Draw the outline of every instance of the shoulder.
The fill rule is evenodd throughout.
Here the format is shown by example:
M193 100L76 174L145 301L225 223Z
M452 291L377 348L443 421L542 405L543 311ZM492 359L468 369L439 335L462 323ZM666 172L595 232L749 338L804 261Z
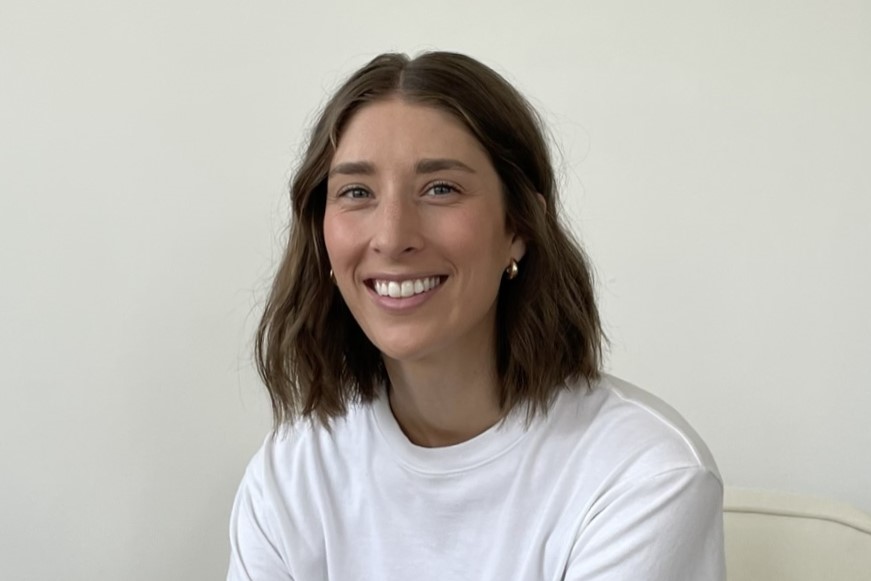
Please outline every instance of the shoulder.
M669 450L677 456L676 460L710 471L719 478L719 473L713 456L702 438L683 416L671 406L652 394L630 383L612 376L607 375L602 378L599 388L609 394L609 405L615 416L619 416L632 426L636 426L651 434L657 434L665 441L673 444L674 450Z
M272 492L281 495L289 490L298 490L317 485L313 480L317 477L327 477L347 466L348 460L359 456L363 447L372 439L368 436L374 428L367 405L352 405L345 417L333 419L327 427L314 419L300 419L291 424L282 426L270 432L248 465L245 478L261 482L265 486L273 486Z
M559 396L552 411L563 432L573 434L568 467L576 476L578 526L566 578L583 579L602 576L618 579L724 579L723 564L722 505L723 483L713 457L701 437L675 409L647 391L615 377L604 375L598 381L566 390Z
M309 567L316 567L324 550L325 524L322 515L330 510L341 497L341 487L351 481L350 472L366 458L359 451L366 446L366 411L356 406L343 418L332 423L329 429L315 421L301 420L273 431L267 436L248 464L236 495L231 515L230 532L231 542L230 579L246 579L254 572L255 578L290 580Z
M554 412L560 417L557 421L573 425L582 432L576 443L587 457L587 463L601 470L603 477L620 475L627 479L642 479L675 470L689 470L709 473L715 481L722 481L714 458L704 441L680 413L656 396L630 383L610 375L604 375L588 386L584 385L569 388L558 397Z
M568 570L571 578L590 578L605 571L608 578L683 579L724 579L722 521L722 480L713 457L701 437L675 409L643 389L606 374L589 388L570 389L560 396L558 414L582 428L574 452L584 458L582 466L575 466L583 493L580 505L579 524Z

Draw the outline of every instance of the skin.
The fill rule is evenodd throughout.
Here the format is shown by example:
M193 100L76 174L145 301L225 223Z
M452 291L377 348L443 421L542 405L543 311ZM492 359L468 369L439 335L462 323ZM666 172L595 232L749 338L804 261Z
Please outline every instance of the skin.
M394 415L410 440L422 446L443 446L462 442L488 429L501 419L495 363L495 323L497 294L511 259L519 261L525 251L525 242L506 228L504 200L499 178L480 142L456 119L441 110L392 98L364 106L347 124L331 164L324 221L325 243L338 288L358 324L382 354L392 385L390 402ZM442 284L422 296L409 300L383 299L374 292L373 279L410 279L439 276Z

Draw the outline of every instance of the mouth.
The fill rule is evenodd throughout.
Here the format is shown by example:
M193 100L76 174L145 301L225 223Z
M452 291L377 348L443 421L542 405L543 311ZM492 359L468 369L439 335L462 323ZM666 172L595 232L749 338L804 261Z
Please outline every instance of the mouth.
M447 278L447 276L439 275L426 277L396 280L378 279L369 279L365 281L366 285L375 292L378 296L398 299L411 297L429 292L441 285Z

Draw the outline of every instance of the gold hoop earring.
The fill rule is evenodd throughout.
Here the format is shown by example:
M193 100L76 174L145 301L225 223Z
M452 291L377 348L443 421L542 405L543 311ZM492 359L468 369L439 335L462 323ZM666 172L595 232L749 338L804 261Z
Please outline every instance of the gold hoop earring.
M519 269L517 261L512 258L510 264L505 271L508 279L511 280L515 279L518 275Z
M329 278L332 283L336 283L334 273L332 269L330 269L329 272Z

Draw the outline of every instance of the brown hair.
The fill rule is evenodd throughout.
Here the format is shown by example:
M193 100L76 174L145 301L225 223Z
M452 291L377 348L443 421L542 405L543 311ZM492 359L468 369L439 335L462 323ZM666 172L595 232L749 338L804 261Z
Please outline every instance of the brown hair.
M505 412L526 403L530 414L547 410L555 392L566 383L599 376L604 338L595 302L592 275L584 253L559 220L555 177L540 119L527 100L496 72L468 56L445 52L427 52L413 59L401 54L381 54L352 75L327 103L312 131L305 154L290 186L293 218L287 247L277 273L256 335L255 354L258 370L271 396L276 426L300 417L315 417L324 423L345 413L350 402L370 402L376 397L378 386L389 382L379 351L359 328L330 277L323 232L327 177L330 163L343 129L353 114L364 104L393 97L436 107L457 117L484 146L504 188L507 227L525 240L527 249L517 278L503 282L498 295L496 367L501 385L501 404ZM541 194L547 204L542 205L536 194Z

